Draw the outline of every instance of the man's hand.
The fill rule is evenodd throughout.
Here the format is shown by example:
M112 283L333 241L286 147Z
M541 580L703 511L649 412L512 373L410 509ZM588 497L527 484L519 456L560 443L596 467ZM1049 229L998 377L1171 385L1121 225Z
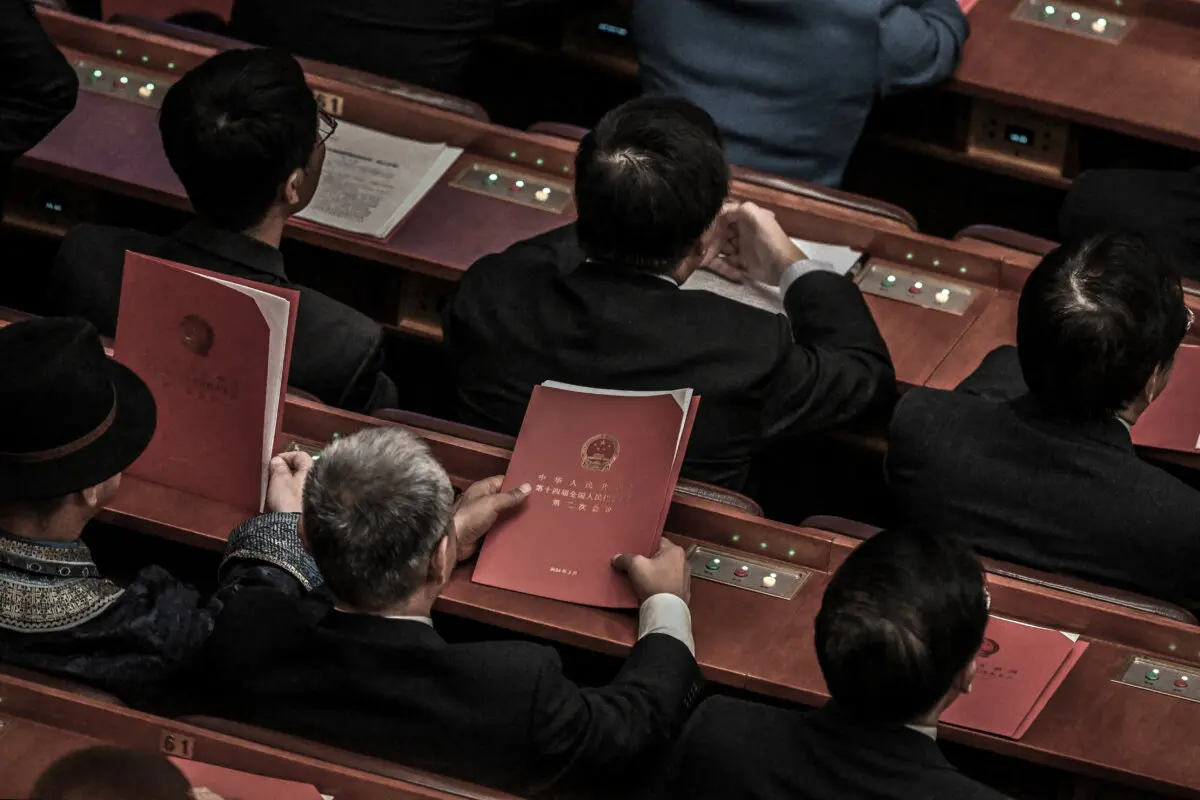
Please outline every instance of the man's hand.
M782 229L773 213L752 203L744 203L734 206L727 206L717 221L725 230L724 243L721 251L725 258L725 263L719 274L726 275L728 270L735 270L753 279L771 286L777 286L788 266L807 257Z
M301 513L303 505L303 491L306 479L313 466L313 461L307 453L297 451L284 453L273 458L269 464L268 486L265 507L266 512L278 512Z
M686 602L690 601L690 571L684 550L663 537L657 551L650 559L639 555L624 554L613 557L613 567L628 576L637 599L642 602L657 594L665 593L676 595Z
M524 503L533 490L529 484L524 484L508 492L500 492L505 476L495 476L473 484L461 496L456 507L453 520L457 543L457 560L461 562L473 556L477 550L480 539L493 527L501 514Z

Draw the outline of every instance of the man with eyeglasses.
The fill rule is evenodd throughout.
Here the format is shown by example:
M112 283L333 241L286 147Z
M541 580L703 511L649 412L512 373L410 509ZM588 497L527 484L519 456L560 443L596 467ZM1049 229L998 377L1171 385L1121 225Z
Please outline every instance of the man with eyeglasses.
M1160 253L1138 238L1107 234L1059 248L1045 257L1023 287L1017 315L1017 348L1004 347L988 355L977 370L953 392L916 388L899 402L892 422L887 463L890 484L900 511L911 521L961 538L982 554L1148 594L1200 612L1200 588L1193 571L1200 558L1200 492L1139 457L1131 440L1131 427L1168 384L1176 353L1193 322L1177 272Z
M353 410L368 410L396 405L396 388L383 372L383 334L379 325L363 314L319 292L291 283L279 247L287 219L310 204L324 164L325 142L335 130L336 120L320 112L299 63L282 51L250 49L218 54L182 77L165 95L158 120L164 149L196 212L196 218L165 240L135 231L92 225L79 225L63 240L54 269L54 297L60 313L86 317L105 335L115 331L125 250L130 250L240 278L300 290L289 383L329 404Z

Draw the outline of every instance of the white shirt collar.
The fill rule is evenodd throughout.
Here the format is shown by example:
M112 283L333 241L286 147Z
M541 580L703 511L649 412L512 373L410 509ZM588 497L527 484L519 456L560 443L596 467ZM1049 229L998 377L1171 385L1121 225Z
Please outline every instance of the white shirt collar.
M907 724L906 727L932 739L932 740L937 741L937 730L936 726L932 726L911 724Z
M401 615L378 615L384 618L393 620L418 622L433 627L433 620L429 617L423 616ZM341 613L359 613L339 608L336 605L333 609Z

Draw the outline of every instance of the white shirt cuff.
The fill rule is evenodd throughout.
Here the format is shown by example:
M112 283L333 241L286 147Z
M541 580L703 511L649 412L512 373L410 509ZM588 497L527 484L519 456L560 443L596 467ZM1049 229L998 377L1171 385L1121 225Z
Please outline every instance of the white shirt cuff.
M666 593L660 593L652 596L642 603L639 612L639 640L650 634L659 633L673 637L685 644L694 657L695 652L690 611L686 603L677 595Z
M792 264L785 270L780 279L779 286L781 298L786 298L788 291L794 282L805 275L818 271L825 271L837 274L837 270L830 264L824 261L809 259L801 259Z

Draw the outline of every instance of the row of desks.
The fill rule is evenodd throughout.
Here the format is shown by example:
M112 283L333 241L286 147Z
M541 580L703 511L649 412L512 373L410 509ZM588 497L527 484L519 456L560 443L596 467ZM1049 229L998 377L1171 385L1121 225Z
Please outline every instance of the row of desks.
M1113 682L1135 654L1148 654L1182 663L1200 665L1200 628L994 575L988 577L994 613L1082 633L1094 643L1025 737L1019 743L943 725L942 734L948 741L1070 773L1177 796L1189 796L1200 790L1200 744L1187 736L1200 722L1200 704L1136 689ZM828 578L857 542L831 532L767 521L706 500L677 495L667 522L668 536L682 545L702 544L810 570L813 575L793 599L785 600L706 581L694 581L691 605L698 659L708 679L728 688L810 705L821 705L827 696L813 645L813 624ZM436 606L439 611L600 653L626 654L636 639L636 621L631 615L562 603L471 583L470 564L459 567ZM221 549L230 530L244 519L237 509L140 480L127 478L116 501L104 513L109 522L209 550ZM289 440L318 446L332 438L381 422L289 397L283 425ZM509 451L419 429L459 486L506 470Z
M571 183L575 142L550 136L521 132L395 97L333 69L309 71L314 90L336 99L345 119L393 134L465 147L467 152L388 241L372 241L330 230L291 225L285 235L320 248L366 260L381 266L368 275L325 277L331 281L356 284L384 276L378 293L395 296L387 305L396 312L379 320L406 331L435 338L441 335L437 310L462 272L480 257L572 220L573 207L560 214L454 188L450 183L461 170L476 162L495 169L517 169L536 178ZM977 298L963 315L954 315L868 294L866 299L888 344L901 386L953 387L967 376L990 349L1014 342L1017 294L1038 256L979 242L945 240L916 233L902 216L886 206L774 178L746 175L734 182L733 195L771 207L792 236L847 245L867 252L874 264L916 271L927 277L930 287L949 280L977 289ZM72 184L186 210L187 199L162 150L154 107L84 89L75 112L21 162L26 169L67 180ZM112 74L123 69L154 77L159 92L176 76L213 53L210 48L128 28L110 26L44 11L43 21L51 35L70 57L101 65ZM20 207L10 209L10 217L21 218Z

